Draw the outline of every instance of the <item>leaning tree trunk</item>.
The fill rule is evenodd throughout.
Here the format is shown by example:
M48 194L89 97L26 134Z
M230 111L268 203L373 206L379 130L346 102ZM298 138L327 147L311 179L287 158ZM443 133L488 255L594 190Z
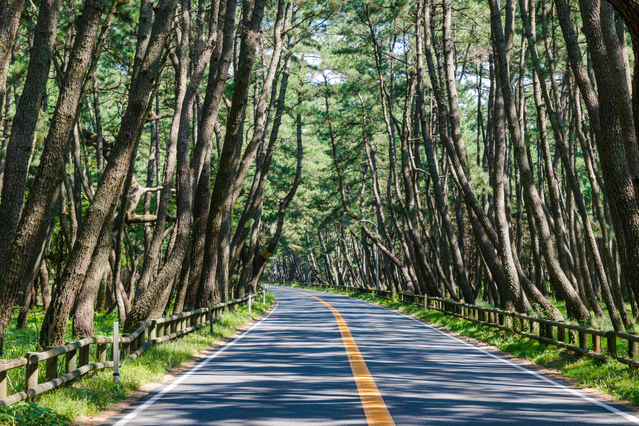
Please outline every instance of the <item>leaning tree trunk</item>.
M178 46L175 53L170 53L175 70L175 95L174 100L175 104L169 136L163 182L157 208L157 217L149 247L145 252L142 272L137 284L135 300L139 300L151 282L153 274L157 267L160 258L161 246L165 229L166 220L176 167L178 135L186 89L189 58L190 26L190 10L183 5L181 25L178 34Z
M15 37L18 29L20 17L23 10L24 0L5 0L0 5L0 99L4 99L6 88L6 83Z
M631 35L634 54L635 58L639 58L639 0L607 0L619 13L622 17ZM633 96L632 101L634 120L636 128L636 133L639 134L639 61L635 60L632 85L632 90Z
M46 86L56 37L59 12L59 0L46 0L41 2L33 46L30 52L29 61L29 66L21 97L17 106L11 129L11 134L6 150L4 175L2 183L2 195L0 203L0 263L4 262L6 254L14 237L22 209L25 193L27 174L32 157L35 141L34 136L39 114L46 92Z
M253 260L254 250L251 254L245 268L251 271L249 283L243 283L240 280L240 285L253 289L257 288L258 281L262 274L267 259L276 249L283 230L284 220L286 211L296 192L300 183L303 164L303 155L302 132L301 114L296 114L297 158L297 164L295 177L291 188L285 198L280 201L276 231L270 242L261 254Z
M108 260L112 247L112 221L107 221L103 227L90 265L87 271L82 288L78 294L75 305L75 312L72 325L72 331L74 336L90 336L94 335L94 308L102 280L108 267Z
M567 305L580 322L596 327L588 311L569 281L558 262L544 210L543 205L536 188L534 178L525 150L525 145L513 99L507 65L506 45L497 0L489 0L491 11L491 21L493 32L495 38L496 58L499 64L499 71L501 87L504 100L509 131L513 142L514 151L521 175L521 180L524 191L525 200L534 216L536 227L539 234L544 258L552 279L566 301Z
M259 147L263 140L267 124L267 114L272 86L275 80L284 44L282 33L288 14L290 4L283 0L279 0L273 32L274 40L271 62L263 84L262 91L254 111L254 129L252 137L243 154L242 160L238 163L235 175L230 182L229 197L224 201L222 226L220 228L218 238L218 265L216 277L218 289L225 300L229 293L230 278L232 273L231 266L232 210L242 188L247 175L249 166L253 163ZM254 16L258 10L254 10Z
M198 177L195 191L194 208L194 226L192 248L192 253L203 253L205 248L206 234L209 213L211 189L210 184L212 140L223 95L226 86L233 48L235 22L236 0L228 0L220 5L219 15L224 17L224 25L219 28L218 32L216 48L212 56L205 98L200 120L196 147L193 154L192 165L194 177ZM194 307L197 299L202 307L210 297L200 285L200 281L203 264L203 256L192 256L191 261L189 279L189 286L185 300L185 307ZM197 172L201 163L201 172Z
M219 234L228 208L228 204L231 200L240 159L241 145L238 141L238 136L244 117L244 112L257 41L258 32L262 20L265 4L265 0L249 0L245 2L244 13L244 19L239 30L241 34L239 65L236 69L234 89L231 108L228 115L226 133L212 194L208 220L200 285L205 295L209 296L212 303L227 299L226 288L217 289L215 293L216 273L218 268ZM253 8L252 16L246 16L246 13Z
M564 167L564 171L568 178L569 184L573 192L573 196L586 231L586 241L594 259L596 273L601 286L608 311L615 330L621 330L622 326L611 291L611 286L600 255L599 250L586 208L580 185L573 171L566 144L566 136L564 132L563 127L556 113L552 108L550 97L545 82L541 82L540 87L547 107L549 111L557 148ZM542 75L533 36L530 30L530 25L526 11L523 10L522 17L529 42L531 54L538 78ZM548 157L546 160L548 168L550 161ZM587 289L588 293L592 293L592 289ZM520 0L520 6L524 2ZM590 286L589 281L585 285ZM544 154L549 157L548 152Z
M613 225L618 235L623 233L626 249L626 258L624 274L629 285L639 294L639 205L637 197L639 185L639 181L636 177L639 171L631 169L631 165L639 166L635 159L636 147L629 153L624 146L619 113L615 99L616 84L613 79L610 69L610 59L603 39L599 0L580 0L582 19L597 82L599 105L605 113L600 114L601 132L596 141L609 204L616 204L611 210L615 218ZM633 83L633 105L637 105L637 94ZM636 40L633 36L633 44L636 50ZM635 73L634 80L636 84L638 77ZM637 4L633 0L628 5ZM628 24L630 28L637 25Z
M417 108L418 112L422 138L427 158L428 169L433 187L437 209L442 220L449 244L454 266L458 276L464 281L468 281L467 272L463 262L463 258L461 252L454 230L448 209L448 205L443 191L431 139L428 133L428 125L426 115L423 74L423 49L422 42L423 14L424 0L418 0L415 29L416 29L416 48L417 84ZM470 283L464 283L461 287L465 295L470 287Z
M0 271L4 281L0 295L0 334L3 340L15 296L24 277L30 259L38 254L34 248L46 229L46 219L57 200L57 188L59 187L63 153L75 120L75 114L86 72L90 62L93 49L98 33L100 18L105 8L104 0L88 0L84 7L81 22L66 72L64 81L44 145L39 168L14 238L4 260L0 259Z
M127 317L125 328L134 326L138 321L146 321L149 317L160 316L170 296L171 283L180 269L190 246L190 229L192 221L192 202L193 196L192 171L190 167L189 151L191 116L198 91L211 56L213 51L212 38L200 56L185 94L180 113L177 141L178 193L177 202L178 210L177 227L175 242L166 262L160 271L156 279L136 303ZM186 22L190 19L188 15L187 0L183 0L182 4L184 21Z
M150 100L150 94L163 66L162 54L172 24L172 20L177 0L161 0L157 7L156 18L143 61L140 72L132 82L126 110L122 118L119 132L116 137L110 159L91 204L88 209L82 229L75 246L69 255L67 264L59 284L59 297L54 299L50 308L47 312L39 340L43 347L58 343L62 343L66 324L73 302L88 268L101 230L106 220L113 215L121 192L131 158L137 149L140 131L144 123Z

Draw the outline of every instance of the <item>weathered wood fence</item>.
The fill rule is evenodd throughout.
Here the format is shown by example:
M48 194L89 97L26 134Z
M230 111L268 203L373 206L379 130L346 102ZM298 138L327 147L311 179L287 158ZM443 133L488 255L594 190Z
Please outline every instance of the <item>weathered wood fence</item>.
M577 325L554 321L499 309L457 302L451 300L404 293L397 293L379 290L376 296L382 298L414 305L422 306L426 309L432 309L480 324L523 336L546 344L553 345L570 350L585 356L608 362L614 359L632 367L639 367L639 335L622 332L598 330ZM374 294L376 289L342 286L332 286L316 284L311 285L297 284L306 287L333 288L344 291L365 294Z
M7 406L30 398L74 380L92 370L113 368L114 364L113 356L114 336L101 336L99 337L87 337L60 347L49 348L43 352L27 352L25 357L9 360L0 360L0 406ZM174 339L209 325L213 332L213 324L224 310L245 304L251 305L252 300L260 294L264 296L264 289L260 292L205 308L139 323L137 329L117 337L119 358L118 365L125 360L134 360L145 352L150 346ZM11 395L7 396L7 371L23 367L25 372L25 390ZM40 362L45 362L45 382L39 384ZM63 367L66 374L59 376L59 358L64 356ZM106 361L109 345L111 361Z

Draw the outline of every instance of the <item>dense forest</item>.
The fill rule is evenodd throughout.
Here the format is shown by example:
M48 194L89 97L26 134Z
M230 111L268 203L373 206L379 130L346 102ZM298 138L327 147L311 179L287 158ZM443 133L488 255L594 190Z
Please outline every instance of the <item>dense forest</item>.
M24 328L31 312L44 312L40 346L61 344L70 318L74 336L93 335L94 315L116 311L125 328L144 320L240 296L258 287L259 279L313 282L382 288L489 304L558 320L571 319L595 327L632 331L639 314L639 95L639 0L434 0L359 1L171 0L0 0L0 280L0 339L12 321Z

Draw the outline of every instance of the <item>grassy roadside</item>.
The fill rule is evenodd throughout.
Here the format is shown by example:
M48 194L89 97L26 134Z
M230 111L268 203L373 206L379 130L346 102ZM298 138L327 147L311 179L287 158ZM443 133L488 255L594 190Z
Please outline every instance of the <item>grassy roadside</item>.
M485 326L479 325L463 319L447 315L435 310L424 311L423 307L378 298L374 298L372 294L363 294L346 292L333 289L316 288L316 290L346 295L351 297L369 301L409 314L445 328L458 334L484 342L516 357L528 360L542 367L552 369L557 371L577 385L595 389L603 393L613 396L618 400L630 402L634 406L639 406L639 370L631 368L616 361L606 363L577 355L573 352L553 346L545 346L536 341L516 335L506 335L502 331Z
M248 314L248 308L244 306L224 314L213 326L213 335L209 331L209 327L204 327L179 339L151 347L140 357L132 362L126 362L120 369L120 382L114 385L111 369L90 372L72 384L43 394L30 403L22 403L9 407L0 408L0 425L54 425L58 426L71 424L75 419L94 416L107 409L109 405L130 397L142 386L148 383L161 382L165 374L175 367L190 360L203 350L235 334L237 330L253 320L263 315L270 307L274 300L272 293L268 293L266 303L261 303L261 298L253 304L252 313Z

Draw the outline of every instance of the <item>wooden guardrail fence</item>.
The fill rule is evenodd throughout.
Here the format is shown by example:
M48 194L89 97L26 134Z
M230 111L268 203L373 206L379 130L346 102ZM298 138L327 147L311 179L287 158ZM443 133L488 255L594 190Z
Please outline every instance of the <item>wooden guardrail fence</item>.
M27 352L25 357L11 360L0 360L0 406L7 406L30 398L74 380L90 371L94 370L114 367L113 348L115 340L114 336L101 336L99 337L89 337L41 352ZM123 361L136 359L152 345L174 339L208 325L213 329L213 324L223 309L248 304L250 309L252 299L261 294L264 296L264 289L260 292L205 308L139 323L134 331L117 336L119 358L118 365ZM7 396L7 371L25 367L25 391L20 392ZM40 362L45 362L45 382L39 384ZM59 358L64 355L64 375L59 376ZM107 348L111 346L111 360L107 362ZM91 351L91 345L95 345L95 350ZM95 362L91 363L92 358Z
M598 330L577 325L554 321L499 309L463 303L445 299L405 293L401 293L379 290L375 296L386 299L421 306L425 309L432 309L480 324L520 335L546 344L553 345L573 351L582 355L608 362L614 359L632 367L639 367L639 335L622 332ZM306 287L333 288L344 291L366 294L373 294L377 290L358 287L296 284Z

